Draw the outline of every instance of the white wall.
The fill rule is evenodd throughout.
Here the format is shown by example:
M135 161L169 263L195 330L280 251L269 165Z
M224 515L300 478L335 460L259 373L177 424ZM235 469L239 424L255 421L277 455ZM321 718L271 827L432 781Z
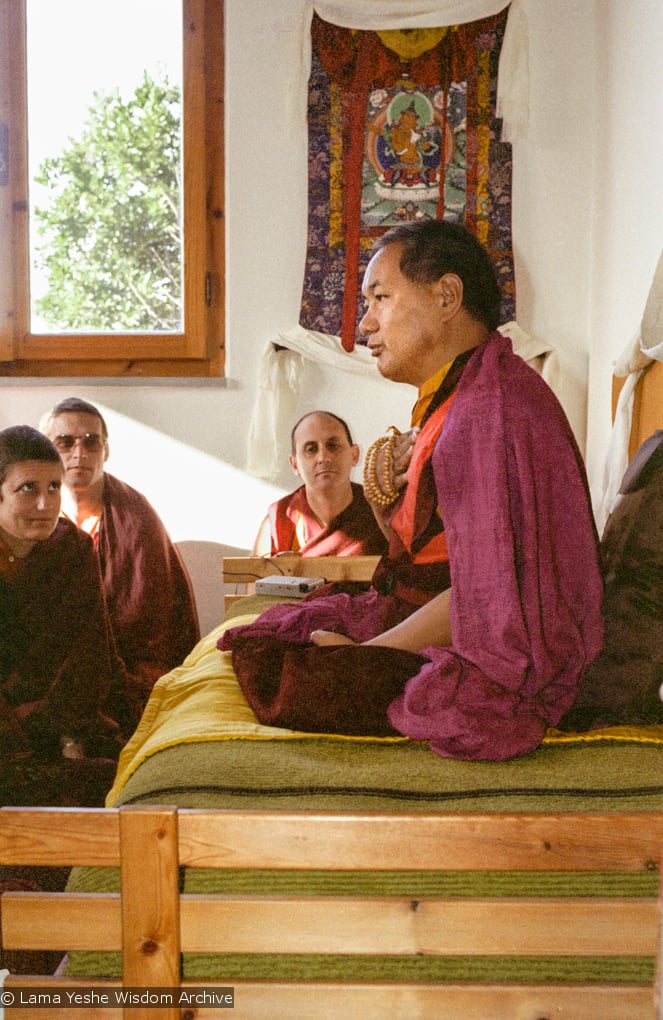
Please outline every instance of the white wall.
M531 33L531 123L527 134L515 147L513 220L520 322L527 331L555 343L567 365L570 390L564 405L582 445L586 437L590 473L596 480L607 440L611 362L636 328L662 240L660 172L661 160L663 9L658 0L524 0ZM295 482L285 463L275 486L245 477L246 434L265 342L297 321L306 235L306 153L296 128L301 115L299 28L307 0L227 0L227 379L224 384L198 380L153 382L0 380L0 427L21 421L36 424L43 410L71 393L98 403L110 418L112 453L108 468L145 491L177 538L201 537L245 547L253 534L267 501ZM369 386L313 366L307 373L301 410L325 405L348 419L363 450L388 424L407 424L414 391L397 385ZM589 418L585 400L588 355L591 359Z
M663 190L661 183L663 160L663 4L658 0L598 0L596 30L599 47L595 125L596 171L593 184L594 206L592 241L593 284L589 312L591 327L589 335L589 418L587 456L594 491L599 489L610 422L610 394L612 363L637 334L651 282L663 245Z
M589 0L528 0L525 5L530 35L530 109L527 133L514 144L513 209L512 227L517 271L517 319L525 331L554 345L564 363L566 380L563 403L582 449L586 438L586 388L588 329L588 299L592 269L591 244L594 104L596 65L593 5Z

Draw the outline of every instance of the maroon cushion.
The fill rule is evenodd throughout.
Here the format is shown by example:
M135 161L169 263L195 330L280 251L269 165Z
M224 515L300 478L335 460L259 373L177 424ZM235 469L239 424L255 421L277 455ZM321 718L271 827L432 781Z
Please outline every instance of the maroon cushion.
M417 673L427 660L417 654L389 648L359 645L319 646L286 642L276 638L235 636L232 652L233 666L243 691L259 721L264 724L303 731L357 735L387 736L396 733L387 717L387 707L403 689L408 679Z

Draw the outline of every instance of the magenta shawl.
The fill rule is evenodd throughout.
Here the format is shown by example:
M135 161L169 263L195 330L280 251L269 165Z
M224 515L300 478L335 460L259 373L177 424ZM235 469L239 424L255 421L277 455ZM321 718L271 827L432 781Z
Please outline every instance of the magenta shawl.
M430 659L389 708L389 718L398 731L426 741L440 755L464 758L505 758L537 747L548 725L555 725L574 702L583 669L600 651L603 629L601 613L602 589L596 537L581 458L562 409L545 382L511 351L510 342L497 333L468 361L431 462L450 553L452 589L451 618L454 648L426 648L421 653Z

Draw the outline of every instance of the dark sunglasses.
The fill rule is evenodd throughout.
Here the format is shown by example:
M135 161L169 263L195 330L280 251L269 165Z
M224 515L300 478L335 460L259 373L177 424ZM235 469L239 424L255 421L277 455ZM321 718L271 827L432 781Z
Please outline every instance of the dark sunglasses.
M101 450L104 444L103 437L97 433L85 433L87 434L77 436L68 434L57 435L53 441L57 449L63 451L68 451L72 449L77 441L81 441L85 449L89 451L94 452Z

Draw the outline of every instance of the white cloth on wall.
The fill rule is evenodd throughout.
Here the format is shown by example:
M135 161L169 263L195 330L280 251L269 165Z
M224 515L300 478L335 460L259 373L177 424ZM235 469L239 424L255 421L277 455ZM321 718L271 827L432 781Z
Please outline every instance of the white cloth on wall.
M499 331L505 336L511 339L514 352L524 359L528 364L538 372L556 394L558 399L562 400L563 372L557 351L547 342L530 336L513 320L499 327Z
M613 365L613 375L625 380L618 398L604 469L603 490L601 501L596 513L598 529L601 533L614 506L620 484L629 462L629 446L635 390L645 368L654 361L663 361L663 251L655 270L638 333L637 332Z
M367 30L393 28L435 27L470 22L499 13L508 5L504 0L359 0L313 0L311 6L322 19L343 27Z
M383 383L368 347L358 345L351 354L342 348L339 338L326 334L306 330L298 326L269 342L264 349L259 372L257 397L249 429L247 470L253 475L269 480L276 478L289 453L289 432L296 418L296 412L301 395L305 360L339 371L366 378L371 387ZM554 390L553 381L559 376L555 351L549 344L532 338L513 321L500 327L500 331L511 340L514 351L540 373Z
M346 372L376 380L376 370L373 358L367 348L359 345L350 353L344 351L338 337L297 327L279 334L276 339L267 343L260 363L257 395L248 435L248 456L247 469L251 474L270 480L277 477L290 452L284 445L294 422L301 389L305 360L327 367L334 372Z

